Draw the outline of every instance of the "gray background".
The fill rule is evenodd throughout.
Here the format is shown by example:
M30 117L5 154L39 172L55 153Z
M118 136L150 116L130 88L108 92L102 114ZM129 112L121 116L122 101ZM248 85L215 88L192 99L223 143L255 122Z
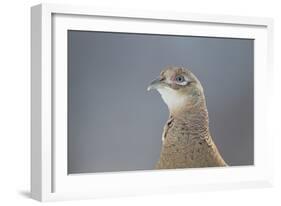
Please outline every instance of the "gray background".
M148 84L159 75L161 69L169 65L189 67L199 79L204 87L210 121L211 132L214 140L226 162L230 165L253 165L254 138L253 131L253 53L254 40L246 39L213 38L184 36L168 36L78 31L68 31L68 173L83 173L153 169L159 157L161 146L161 136L164 125L168 117L168 110L158 93L145 91Z

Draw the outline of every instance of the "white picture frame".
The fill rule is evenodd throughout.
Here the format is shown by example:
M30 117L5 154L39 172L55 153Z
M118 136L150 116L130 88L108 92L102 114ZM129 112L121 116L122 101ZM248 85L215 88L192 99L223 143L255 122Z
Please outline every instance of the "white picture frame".
M118 196L122 195L181 192L190 191L201 191L219 189L272 186L273 182L273 138L267 128L268 120L268 109L271 97L263 98L263 94L270 90L272 75L272 67L273 23L272 19L265 18L194 14L184 13L163 13L147 11L117 10L78 6L47 4L41 4L31 8L31 76L32 81L31 90L32 97L31 126L31 197L40 201L47 201ZM255 105L254 110L255 130L255 162L253 166L218 168L190 169L109 173L101 173L77 175L67 175L67 150L66 139L67 89L66 50L67 46L66 33L68 29L91 30L102 31L168 34L220 37L249 38L255 39L254 57L254 97ZM267 88L263 87L266 82Z

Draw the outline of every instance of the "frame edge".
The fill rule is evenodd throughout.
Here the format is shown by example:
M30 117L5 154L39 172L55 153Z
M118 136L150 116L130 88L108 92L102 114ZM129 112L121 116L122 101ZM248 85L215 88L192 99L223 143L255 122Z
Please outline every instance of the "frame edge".
M42 109L41 105L42 101L41 94L41 84L42 80L41 77L42 51L42 5L37 5L32 7L31 8L31 197L36 200L42 201L42 141L42 137L41 133L42 131L41 127L42 119L41 113Z

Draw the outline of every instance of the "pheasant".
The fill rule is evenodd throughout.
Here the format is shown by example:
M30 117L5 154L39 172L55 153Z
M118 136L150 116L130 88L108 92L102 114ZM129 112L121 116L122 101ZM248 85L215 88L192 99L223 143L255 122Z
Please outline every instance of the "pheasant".
M156 169L194 168L203 167L214 167L227 166L212 138L210 133L208 113L202 85L193 73L187 69L179 67L168 67L160 73L160 77L153 81L152 81L147 90L155 89L159 92L163 100L167 104L169 111L169 118L164 127L164 130L162 136L162 145L159 162L156 165Z

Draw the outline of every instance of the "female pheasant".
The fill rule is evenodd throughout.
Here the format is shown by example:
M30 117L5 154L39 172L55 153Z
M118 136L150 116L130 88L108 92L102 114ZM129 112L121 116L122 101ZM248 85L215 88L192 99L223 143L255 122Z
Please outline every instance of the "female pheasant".
M224 160L221 156L211 136L209 129L209 121L205 98L202 85L192 72L184 68L174 67L170 67L160 72L160 77L155 80L149 85L148 90L155 89L160 93L162 98L169 108L169 118L164 128L162 136L162 147L159 161L156 166L156 169L189 168L227 166Z

